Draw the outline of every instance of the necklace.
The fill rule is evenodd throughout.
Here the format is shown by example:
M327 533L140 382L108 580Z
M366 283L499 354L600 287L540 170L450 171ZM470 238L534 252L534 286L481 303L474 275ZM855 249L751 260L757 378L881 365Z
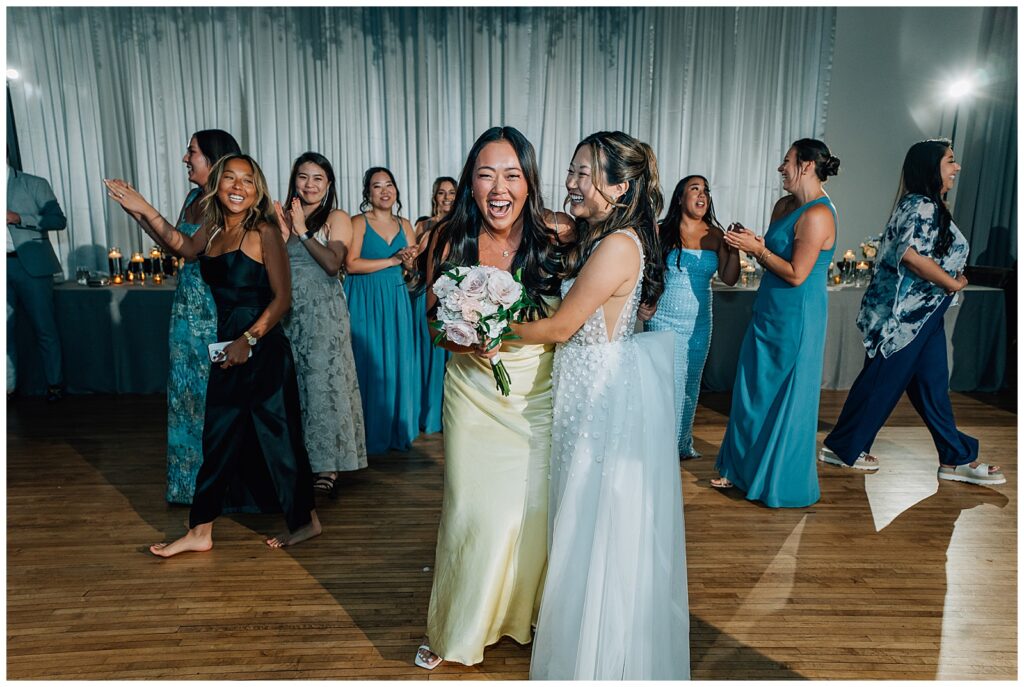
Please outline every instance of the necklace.
M481 225L485 232L491 239L497 245L497 239L484 223ZM506 258L510 256L513 250L506 249L501 252L503 258ZM517 243L516 249L518 249L518 245ZM521 242L521 235L520 237L520 244Z

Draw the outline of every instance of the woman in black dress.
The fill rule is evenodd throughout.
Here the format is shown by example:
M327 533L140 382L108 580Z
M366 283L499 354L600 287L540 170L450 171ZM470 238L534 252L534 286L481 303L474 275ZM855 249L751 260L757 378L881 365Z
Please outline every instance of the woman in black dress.
M312 475L302 436L300 403L292 353L279 321L290 307L291 291L288 260L263 174L254 160L246 155L228 155L214 165L202 199L203 225L192 237L168 227L160 227L162 239L180 256L199 257L201 276L210 287L217 309L217 341L229 342L220 360L212 365L208 385L203 440L203 462L198 474L187 534L174 542L152 545L149 551L164 558L186 551L205 551L212 548L212 523L225 505L249 496L264 510L282 510L289 532L267 540L268 545L275 548L294 544L320 534L321 528L313 506Z

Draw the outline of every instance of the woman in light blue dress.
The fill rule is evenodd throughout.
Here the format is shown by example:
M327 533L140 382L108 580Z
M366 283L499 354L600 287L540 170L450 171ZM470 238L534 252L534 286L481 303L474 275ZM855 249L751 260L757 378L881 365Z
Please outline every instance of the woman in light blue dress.
M737 224L723 239L730 245L754 256L766 270L753 305L753 315L741 347L729 421L715 466L721 477L710 481L715 488L739 487L749 500L758 500L768 507L806 507L816 502L820 495L815 460L816 436L827 314L827 269L835 249L837 214L823 187L824 180L838 172L839 161L820 140L800 139L791 146L778 170L788 195L776 202L769 227L763 238Z
M675 394L677 425L677 447L680 460L701 457L693 447L692 428L699 395L701 377L710 346L712 326L712 303L711 278L717 271L725 284L734 285L739 277L739 252L723 241L724 230L716 218L707 179L699 175L689 175L676 185L665 219L659 224L659 236L665 268L665 288L653 316L645 323L645 331L675 331ZM651 311L641 307L641 317Z
M353 237L346 261L347 276L344 285L352 326L352 343L365 422L366 449L369 454L379 454L394 450L407 451L418 434L421 387L420 362L416 352L411 300L403 276L403 270L411 271L415 268L416 244L413 228L409 220L392 213L394 207L401 211L400 195L392 173L384 167L372 167L364 173L361 213L352 218Z
M443 176L433 182L431 216L416 223L416 234L419 254L416 277L412 284L413 312L417 349L422 368L422 382L421 409L419 418L420 428L425 433L441 432L444 371L450 353L442 347L433 345L434 332L428 328L426 310L426 292L432 286L424 281L426 266L427 251L432 231L443 217L450 212L456 197L457 182L454 178Z
M216 341L216 312L210 290L199 274L198 261L187 261L178 273L169 326L169 347L170 359L167 393L168 416L167 477L166 500L171 503L192 504L196 477L202 461L202 440L207 382L210 367L207 345ZM224 155L241 153L238 144L229 133L215 129L196 131L191 138L183 161L188 171L188 180L197 186L186 197L174 227L190 237L200 227L201 213L198 203L214 163ZM111 195L145 232L167 251L172 252L151 226L156 223L170 224L143 196L121 180L108 180Z

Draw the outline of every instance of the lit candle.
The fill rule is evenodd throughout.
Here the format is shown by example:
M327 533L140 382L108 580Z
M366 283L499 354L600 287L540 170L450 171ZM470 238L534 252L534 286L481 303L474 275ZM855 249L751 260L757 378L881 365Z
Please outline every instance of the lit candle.
M158 246L151 247L149 254L149 267L148 271L152 274L158 274L161 270L161 252Z
M134 273L130 270L129 270L126 275L126 280L129 284L134 282Z
M854 251L851 249L847 249L843 255L843 259L849 261L855 261L856 257Z
M153 284L158 285L162 284L162 275L160 272L156 272L153 276Z
M869 269L869 265L864 261L859 261L861 262L857 262L856 267L857 270L865 270Z
M108 261L109 271L112 276L124 273L123 272L123 263L122 261L123 255L118 247L113 247L108 253Z
M112 278L112 283L115 284L122 284L123 280L122 275L120 274L114 274Z
M129 274L135 273L135 278L138 279L144 274L144 259L141 252L133 252L129 262Z

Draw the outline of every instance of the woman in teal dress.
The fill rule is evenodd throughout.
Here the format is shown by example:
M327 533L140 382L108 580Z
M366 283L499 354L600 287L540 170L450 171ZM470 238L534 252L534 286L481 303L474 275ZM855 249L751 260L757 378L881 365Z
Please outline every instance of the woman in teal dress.
M433 230L444 216L450 212L456 197L457 181L451 177L443 176L433 182L431 216L421 219L416 225L417 249L419 253L415 278L411 283L413 303L413 319L416 336L416 345L421 366L422 380L421 408L419 417L420 429L427 434L441 431L442 418L443 385L445 369L450 353L441 346L433 346L434 333L428 328L426 310L426 292L429 287L424 280L426 266L427 248Z
M827 313L827 269L835 249L837 214L823 187L824 180L838 172L839 161L820 140L802 139L792 144L778 170L788 195L776 202L771 223L763 239L739 225L724 235L726 243L755 257L765 270L753 307L753 315L742 344L728 425L715 466L721 476L710 483L717 488L738 487L750 500L758 500L770 507L806 507L816 502L820 496L815 460L816 436Z
M170 503L192 504L197 474L202 460L202 439L207 381L210 367L207 345L216 341L216 312L210 290L199 274L198 262L192 260L186 262L179 272L172 304L169 328L169 347L170 359L167 392L168 424L166 500ZM189 237L200 228L201 214L198 202L214 163L224 155L241 153L238 144L229 133L219 130L200 130L192 135L183 161L187 168L189 182L196 185L188 194L179 213L176 229ZM156 223L170 224L143 196L122 180L108 180L107 185L113 193L113 197L164 250L173 253L152 227Z
M384 167L372 167L364 173L361 213L352 218L352 241L346 260L347 275L344 284L352 325L351 336L365 423L367 454L380 454L392 450L407 451L418 434L421 386L420 363L416 354L411 300L403 276L403 270L415 269L416 243L413 228L409 220L392 213L394 207L401 211L400 195L392 173Z
M677 447L680 460L697 458L701 455L693 447L692 428L699 395L701 377L709 351L712 327L712 304L711 279L717 271L723 282L734 285L739 277L739 252L723 241L724 230L716 218L707 179L699 175L689 175L676 185L665 219L659 224L659 236L665 268L665 289L654 310L641 306L640 317L648 320L644 326L647 331L675 331L675 387Z

